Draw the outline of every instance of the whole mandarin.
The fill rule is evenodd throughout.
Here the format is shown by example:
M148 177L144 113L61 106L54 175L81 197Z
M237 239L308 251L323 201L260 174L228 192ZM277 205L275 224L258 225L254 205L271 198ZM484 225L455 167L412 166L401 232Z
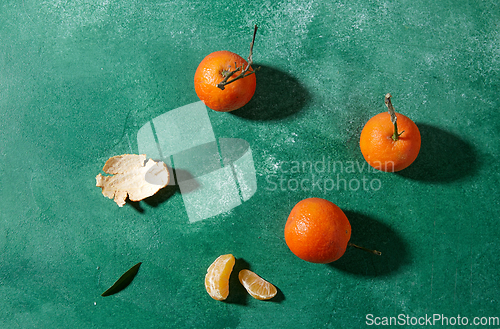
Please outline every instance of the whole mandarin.
M254 95L256 87L256 79L255 74L251 74L244 77L224 86L224 89L217 87L231 72L240 66L241 70L233 74L231 78L235 77L248 66L247 61L240 56L230 51L216 51L205 57L200 63L195 73L194 78L195 92L200 99L205 105L213 110L221 112L226 112L233 111L242 107L248 103ZM251 66L248 72L253 72Z
M397 127L401 132L398 136L397 140L393 140L394 130L394 125L388 112L384 112L376 115L367 122L362 130L360 137L360 148L363 156L370 166L376 169L387 172L396 172L404 169L414 162L418 155L421 144L421 138L419 130L416 124L406 116L399 113L395 113L397 120Z
M314 263L329 263L338 259L344 254L351 235L351 226L344 212L335 204L327 200L320 198L307 198L297 203L293 208L286 222L284 233L286 243L290 250L298 257L306 261Z

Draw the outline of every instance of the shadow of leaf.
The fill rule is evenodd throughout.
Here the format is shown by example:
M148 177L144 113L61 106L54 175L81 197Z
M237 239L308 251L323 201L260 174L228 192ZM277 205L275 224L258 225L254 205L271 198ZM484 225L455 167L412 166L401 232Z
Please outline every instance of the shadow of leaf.
M431 125L425 124L417 124L421 134L421 148L418 156L414 163L407 168L397 173L399 175L406 178L415 180L439 183L449 183L469 176L473 176L478 169L477 153L472 145L456 135Z
M311 97L308 91L300 84L299 80L287 73L272 67L254 64L253 68L261 67L256 73L257 77L257 84L255 94L249 103L242 108L228 113L245 119L262 121L269 120L278 120L295 115L307 104Z
M382 254L378 256L372 254L352 247L348 247L344 255L338 260L328 264L339 270L362 276L388 276L393 274L410 261L410 256L406 244L398 234L388 226L370 217L360 213L351 211L344 211L351 224L352 229L351 242L357 245L380 251Z

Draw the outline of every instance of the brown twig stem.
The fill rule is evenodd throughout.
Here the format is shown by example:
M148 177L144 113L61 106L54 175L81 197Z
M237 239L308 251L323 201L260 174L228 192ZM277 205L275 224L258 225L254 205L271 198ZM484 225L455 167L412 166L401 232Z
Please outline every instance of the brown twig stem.
M237 67L232 71L227 72L224 79L219 83L215 86L224 91L226 85L255 73L256 70L249 71L253 62L253 48L257 31L257 25L254 25L254 31L252 41L250 45L250 53L248 58L247 65L243 70L242 66ZM242 72L237 76L231 80L228 79L232 78L230 77L240 71Z
M354 244L350 242L349 241L348 245L367 252L380 256L381 254L382 253L376 250L373 250L362 247Z
M391 122L393 123L394 127L394 132L392 136L392 139L396 142L404 131L400 133L398 133L396 113L391 101L391 97L392 97L390 93L389 93L385 95L385 103L388 109L388 111L391 117Z

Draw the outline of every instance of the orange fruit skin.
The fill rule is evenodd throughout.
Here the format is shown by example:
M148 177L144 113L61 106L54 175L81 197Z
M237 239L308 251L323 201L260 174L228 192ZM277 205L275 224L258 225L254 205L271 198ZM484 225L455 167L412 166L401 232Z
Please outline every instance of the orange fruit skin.
M362 130L360 137L360 149L366 161L374 168L381 171L390 172L396 172L404 169L414 162L418 155L421 144L421 138L419 130L416 124L410 118L396 112L398 132L402 133L397 141L393 141L394 126L391 121L389 112L383 112L374 116L367 122Z
M243 71L247 65L247 61L240 56L229 51L217 51L210 54L203 59L196 70L194 78L195 92L200 99L208 107L216 111L223 112L229 112L240 108L247 104L254 95L256 87L256 80L255 73L226 85L224 90L219 89L216 85L224 80L223 71L232 71L237 67L242 66ZM230 76L229 81L241 73L241 70ZM253 71L251 67L248 72Z
M335 204L327 200L319 198L308 198L297 203L292 210L285 225L284 235L286 243L290 250L298 257L306 261L314 263L329 263L337 260L344 254L351 235L351 226L344 212Z

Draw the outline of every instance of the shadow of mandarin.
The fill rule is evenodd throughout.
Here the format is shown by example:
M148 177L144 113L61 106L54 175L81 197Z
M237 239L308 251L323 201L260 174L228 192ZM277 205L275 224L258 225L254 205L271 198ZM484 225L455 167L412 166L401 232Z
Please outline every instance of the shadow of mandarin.
M350 222L352 230L350 242L369 249L380 251L382 254L378 256L356 248L348 246L344 255L338 260L327 265L339 270L356 275L373 277L393 275L410 262L410 256L407 244L398 233L389 226L371 217L361 213L352 211L344 211Z
M421 134L421 148L419 154L414 162L404 170L397 172L398 175L410 179L420 181L438 183L448 183L472 176L479 170L479 162L477 159L477 152L471 144L457 135L437 127L427 124L417 124Z
M297 115L310 100L311 98L310 94L297 78L288 73L275 68L263 65L253 64L254 69L260 68L256 73L257 82L255 94L248 104L237 110L228 113L248 120L267 121L278 120Z

